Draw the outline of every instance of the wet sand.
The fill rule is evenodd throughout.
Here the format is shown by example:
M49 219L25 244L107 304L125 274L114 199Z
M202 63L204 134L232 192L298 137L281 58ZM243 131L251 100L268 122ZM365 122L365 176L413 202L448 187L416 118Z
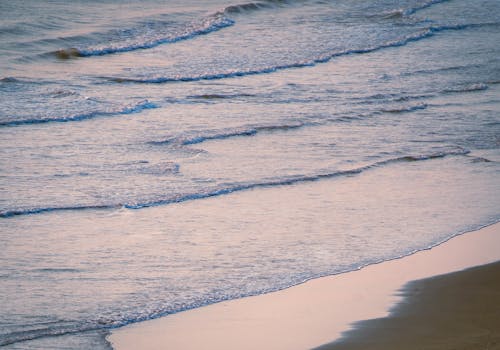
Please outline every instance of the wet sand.
M394 307L389 317L359 322L354 330L348 331L342 339L331 344L320 347L316 350L355 350L359 349L382 350L400 349L413 350L457 350L500 349L500 262L473 268L462 271L408 283L401 291L404 300Z
M339 339L350 329L360 329L358 321L387 317L391 308L405 300L414 300L402 298L423 289L427 282L414 282L401 294L401 289L410 282L500 261L500 223L456 237L438 246L402 258L371 265L356 271L317 279L277 292L219 303L113 330L108 339L116 350L149 349L214 349L221 350L246 349L301 350L315 348ZM421 311L423 317L436 318L441 309L453 311L455 307L452 303L445 309L436 306L447 303L439 301L432 304L426 309L419 305L415 309ZM463 303L464 326L468 321L474 326L472 315L482 318L483 313L477 304ZM448 321L444 318L443 323L452 338L462 333L462 329L447 325ZM476 287L483 282L456 282L470 286L469 291L480 291ZM416 329L418 341L427 337L427 331ZM411 349L404 339L404 345L395 345L393 349ZM464 288L455 286L450 293L460 293ZM369 339L353 333L352 339ZM444 349L439 342L433 344L438 347L427 349ZM471 270L463 276L475 275L476 270ZM422 349L417 341L412 341L416 349ZM385 328L386 334L394 334L391 328ZM445 310L442 317L453 318ZM359 348L368 349L373 347L362 344ZM434 294L430 288L430 299L434 300ZM386 337L373 332L373 337ZM456 298L470 298L468 294ZM441 281L440 277L429 281ZM402 305L412 305L405 301Z

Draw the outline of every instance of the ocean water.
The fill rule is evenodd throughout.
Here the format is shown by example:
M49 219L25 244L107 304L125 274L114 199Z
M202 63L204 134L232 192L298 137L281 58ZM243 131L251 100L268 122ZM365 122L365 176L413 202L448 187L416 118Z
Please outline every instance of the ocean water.
M217 0L73 1L23 0L0 2L0 347L7 349L109 349L105 336L110 329L221 301L285 288L312 278L349 271L436 245L454 236L500 221L500 2L496 0L268 0L245 3Z

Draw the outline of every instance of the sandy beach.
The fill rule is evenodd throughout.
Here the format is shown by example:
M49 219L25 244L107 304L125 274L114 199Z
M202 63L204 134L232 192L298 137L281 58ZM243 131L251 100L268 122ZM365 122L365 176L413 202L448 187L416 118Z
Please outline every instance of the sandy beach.
M360 322L339 341L318 348L317 350L354 349L441 349L471 350L476 349L500 349L500 262L498 262L449 274L412 282L406 285L402 291L403 301L394 308L389 317Z
M498 346L498 334L488 333L494 323L498 324L498 280L492 277L498 276L499 263L481 268L407 284L413 281L454 272L477 266L500 261L500 225L496 224L477 231L464 234L435 247L403 258L368 266L358 271L316 279L288 289L268 294L220 303L117 329L108 338L115 349L226 349L308 349L330 343L342 337L344 342L325 346L320 349L343 349L347 343L354 348L366 348L366 344L382 335L389 342L393 341L383 332L394 334L391 321L399 325L398 332L401 336L394 348L408 348L406 342L412 342L415 348L420 348L419 338L425 337L429 343L441 349L439 335L455 341L449 348L460 345L464 349L473 348L475 337L482 337L481 344ZM399 318L389 318L387 324L382 321L359 323L359 321L387 317L392 309L397 314L411 314L413 318L405 316L407 323L399 323ZM446 325L442 332L425 320L432 319L439 324ZM418 322L422 322L427 328L417 328ZM476 322L475 318L485 321L484 325ZM462 326L455 327L456 323L449 323L452 319ZM489 317L484 313L484 309L489 310ZM387 344L381 344L379 348L386 348ZM428 337L428 331L436 338ZM473 302L463 302L472 298Z

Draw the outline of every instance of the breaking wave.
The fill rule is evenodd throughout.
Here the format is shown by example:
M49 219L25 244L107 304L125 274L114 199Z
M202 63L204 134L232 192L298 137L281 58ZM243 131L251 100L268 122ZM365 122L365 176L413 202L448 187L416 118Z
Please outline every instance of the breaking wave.
M450 88L443 91L446 93L452 93L471 92L487 90L488 89L488 85L483 83L474 83L468 85Z
M266 0L268 1L252 2L234 5L230 5L197 21L192 22L182 29L170 34L160 33L147 38L143 38L132 43L123 43L117 42L109 46L80 48L74 47L56 50L50 53L50 55L63 60L81 57L100 56L112 54L152 48L162 45L195 38L201 35L205 35L222 29L234 25L235 21L229 16L232 16L265 9L271 9L288 3L287 1L281 0Z
M254 75L271 73L282 70L296 68L312 67L318 64L325 63L337 57L355 54L362 54L374 52L383 49L407 45L409 43L421 40L433 36L439 32L455 30L462 30L470 28L492 25L492 23L485 23L481 24L464 24L444 26L432 26L401 38L370 47L354 49L350 49L324 54L312 59L293 63L271 66L255 69L238 70L216 73L191 76L178 76L143 78L113 77L100 77L106 80L118 83L134 83L157 84L177 82L189 82L205 80L214 80Z
M116 115L120 115L135 114L147 109L153 109L158 107L157 105L147 100L116 110L92 111L87 113L77 114L59 117L44 116L28 119L0 121L0 127L6 127L30 124L40 124L54 122L66 122L79 121L101 117Z
M455 148L450 150L422 155L410 155L387 159L368 165L352 169L328 172L310 175L291 176L267 181L250 182L227 184L213 188L207 188L201 192L176 194L156 200L134 203L126 203L106 204L59 207L49 207L25 209L16 209L0 211L0 218L6 218L23 215L38 214L56 211L66 211L87 210L110 209L118 208L137 209L166 205L230 194L236 192L258 188L292 185L299 183L316 181L338 177L355 175L370 170L395 163L423 161L451 156L461 156L469 154L471 151L460 148Z
M76 48L75 47L57 50L49 54L59 59L68 59L80 57L101 56L111 54L120 53L138 50L153 48L162 44L173 43L194 38L198 36L207 34L233 25L234 21L224 15L223 13L217 12L185 27L184 29L172 34L164 34L157 37L147 38L131 43L116 43L108 46L100 47Z
M227 6L219 12L228 15L243 14L263 10L270 9L274 9L279 7L283 7L287 5L291 5L298 1L290 0L263 0L261 1L251 2Z

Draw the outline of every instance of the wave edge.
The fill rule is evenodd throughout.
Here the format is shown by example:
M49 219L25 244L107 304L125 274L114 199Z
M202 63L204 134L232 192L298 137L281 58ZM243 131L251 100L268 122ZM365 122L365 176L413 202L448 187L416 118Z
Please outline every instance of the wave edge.
M294 176L273 180L245 183L238 183L223 187L216 187L203 192L180 194L149 202L139 203L123 203L104 205L93 205L58 207L53 207L26 209L0 211L0 218L11 218L11 217L61 211L94 210L123 208L130 209L140 209L185 202L189 201L214 197L257 188L264 188L290 185L307 182L313 182L319 180L359 174L365 171L396 163L407 162L413 162L444 158L450 156L465 156L471 151L458 147L455 150L445 151L424 155L410 155L387 159L368 165L346 170L340 170L318 174Z
M348 49L336 52L324 54L312 59L298 62L253 69L206 74L195 76L154 77L150 78L137 78L105 76L99 78L116 83L158 84L181 82L191 82L209 80L216 80L263 74L268 74L287 69L311 67L328 62L334 58L348 55L372 53L383 49L404 46L410 43L434 36L439 32L465 29L493 25L498 25L498 23L477 23L475 24L464 24L437 26L432 26L422 29L417 32L404 37L383 43L379 45L364 48Z

